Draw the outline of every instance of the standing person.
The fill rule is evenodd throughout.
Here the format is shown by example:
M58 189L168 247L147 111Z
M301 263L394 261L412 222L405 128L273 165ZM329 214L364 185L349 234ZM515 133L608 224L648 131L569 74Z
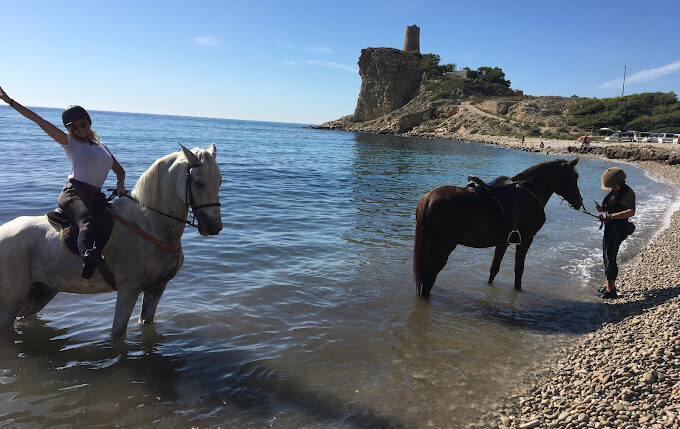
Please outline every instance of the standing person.
M600 212L605 212L598 217L604 222L603 255L606 279L606 286L600 295L604 299L611 299L618 298L615 283L618 273L618 268L616 260L620 245L624 239L634 231L635 227L628 219L635 215L635 192L625 183L626 175L624 171L617 167L611 167L606 170L601 177L602 189L609 191L601 206L596 201L596 209Z
M124 182L125 172L110 151L101 141L95 131L91 129L91 118L85 109L79 106L70 106L62 112L62 121L68 132L64 132L32 111L13 100L0 88L0 98L23 116L36 123L45 133L62 146L72 166L67 182L59 196L58 203L64 214L78 230L78 250L83 259L82 277L86 279L90 278L102 258L100 249L95 247L95 229L97 221L96 217L99 211L106 203L106 199L101 190L109 171L113 170L117 177L116 193L123 195L126 191Z

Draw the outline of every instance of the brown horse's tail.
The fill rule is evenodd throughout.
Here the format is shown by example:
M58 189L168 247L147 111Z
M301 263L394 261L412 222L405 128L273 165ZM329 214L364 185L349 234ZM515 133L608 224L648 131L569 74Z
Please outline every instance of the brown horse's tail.
M414 240L413 270L416 289L418 295L422 296L422 288L424 280L424 269L427 258L427 253L428 249L427 240L425 233L426 212L430 201L430 193L428 193L419 202L416 209L416 224Z

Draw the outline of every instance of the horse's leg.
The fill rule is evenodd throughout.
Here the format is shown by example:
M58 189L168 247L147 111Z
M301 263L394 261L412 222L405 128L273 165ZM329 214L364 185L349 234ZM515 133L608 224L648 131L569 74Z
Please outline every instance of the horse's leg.
M488 284L492 283L499 271L502 260L506 251L508 247L508 243L506 242L497 246L496 246L492 263L490 270L490 275L488 280Z
M17 316L19 316L22 308L28 299L31 286L30 273L29 258L27 254L16 249L24 249L14 243L2 242L0 248L0 335L10 335L14 333L14 324Z
M517 291L521 290L522 275L524 270L525 258L528 252L528 250L533 240L533 236L531 237L522 237L522 244L517 246L516 250L515 265L515 282L514 287Z
M119 290L117 294L117 299L111 335L115 337L119 336L125 333L132 311L139 295L138 291L121 291Z
M16 317L19 313L19 306L12 303L4 302L6 303L0 303L0 338L4 338L9 337L14 333L14 324Z
M428 297L437 277L438 273L443 269L447 262L449 255L456 247L457 243L445 245L428 242L428 258L425 262L425 271L423 277L423 283L420 296L424 297Z
M27 317L35 314L43 308L50 301L56 296L57 292L52 290L42 283L35 283L31 285L28 298L22 307L17 317Z
M160 299L166 287L167 281L159 286L144 291L144 294L141 312L139 319L139 324L148 324L153 322L154 316Z

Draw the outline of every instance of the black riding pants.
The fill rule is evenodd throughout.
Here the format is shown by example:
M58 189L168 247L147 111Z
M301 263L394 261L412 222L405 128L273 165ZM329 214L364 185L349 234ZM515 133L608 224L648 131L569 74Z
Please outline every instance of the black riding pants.
M617 255L622 241L627 237L626 228L627 221L623 220L610 220L605 223L603 242L603 256L606 279L609 280L615 280L618 274Z
M103 208L106 202L104 194L97 188L86 183L70 179L60 194L58 200L58 205L69 220L73 226L77 227L79 232L78 237L78 249L81 256L85 253L85 251L94 247L97 218L98 211Z

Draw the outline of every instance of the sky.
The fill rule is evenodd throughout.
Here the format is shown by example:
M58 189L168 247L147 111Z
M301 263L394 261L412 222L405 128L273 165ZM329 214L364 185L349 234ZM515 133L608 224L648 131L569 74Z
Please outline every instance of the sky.
M407 25L419 25L421 53L438 53L442 64L454 63L460 68L501 67L512 87L531 95L602 97L620 96L625 69L626 79L624 94L659 91L680 93L680 0L472 1L405 1L401 0L285 1L152 1L102 0L74 3L52 1L0 0L0 86L13 98L26 106L59 107L77 103L86 109L315 124L341 117L354 112L361 84L357 63L363 47L402 48Z

